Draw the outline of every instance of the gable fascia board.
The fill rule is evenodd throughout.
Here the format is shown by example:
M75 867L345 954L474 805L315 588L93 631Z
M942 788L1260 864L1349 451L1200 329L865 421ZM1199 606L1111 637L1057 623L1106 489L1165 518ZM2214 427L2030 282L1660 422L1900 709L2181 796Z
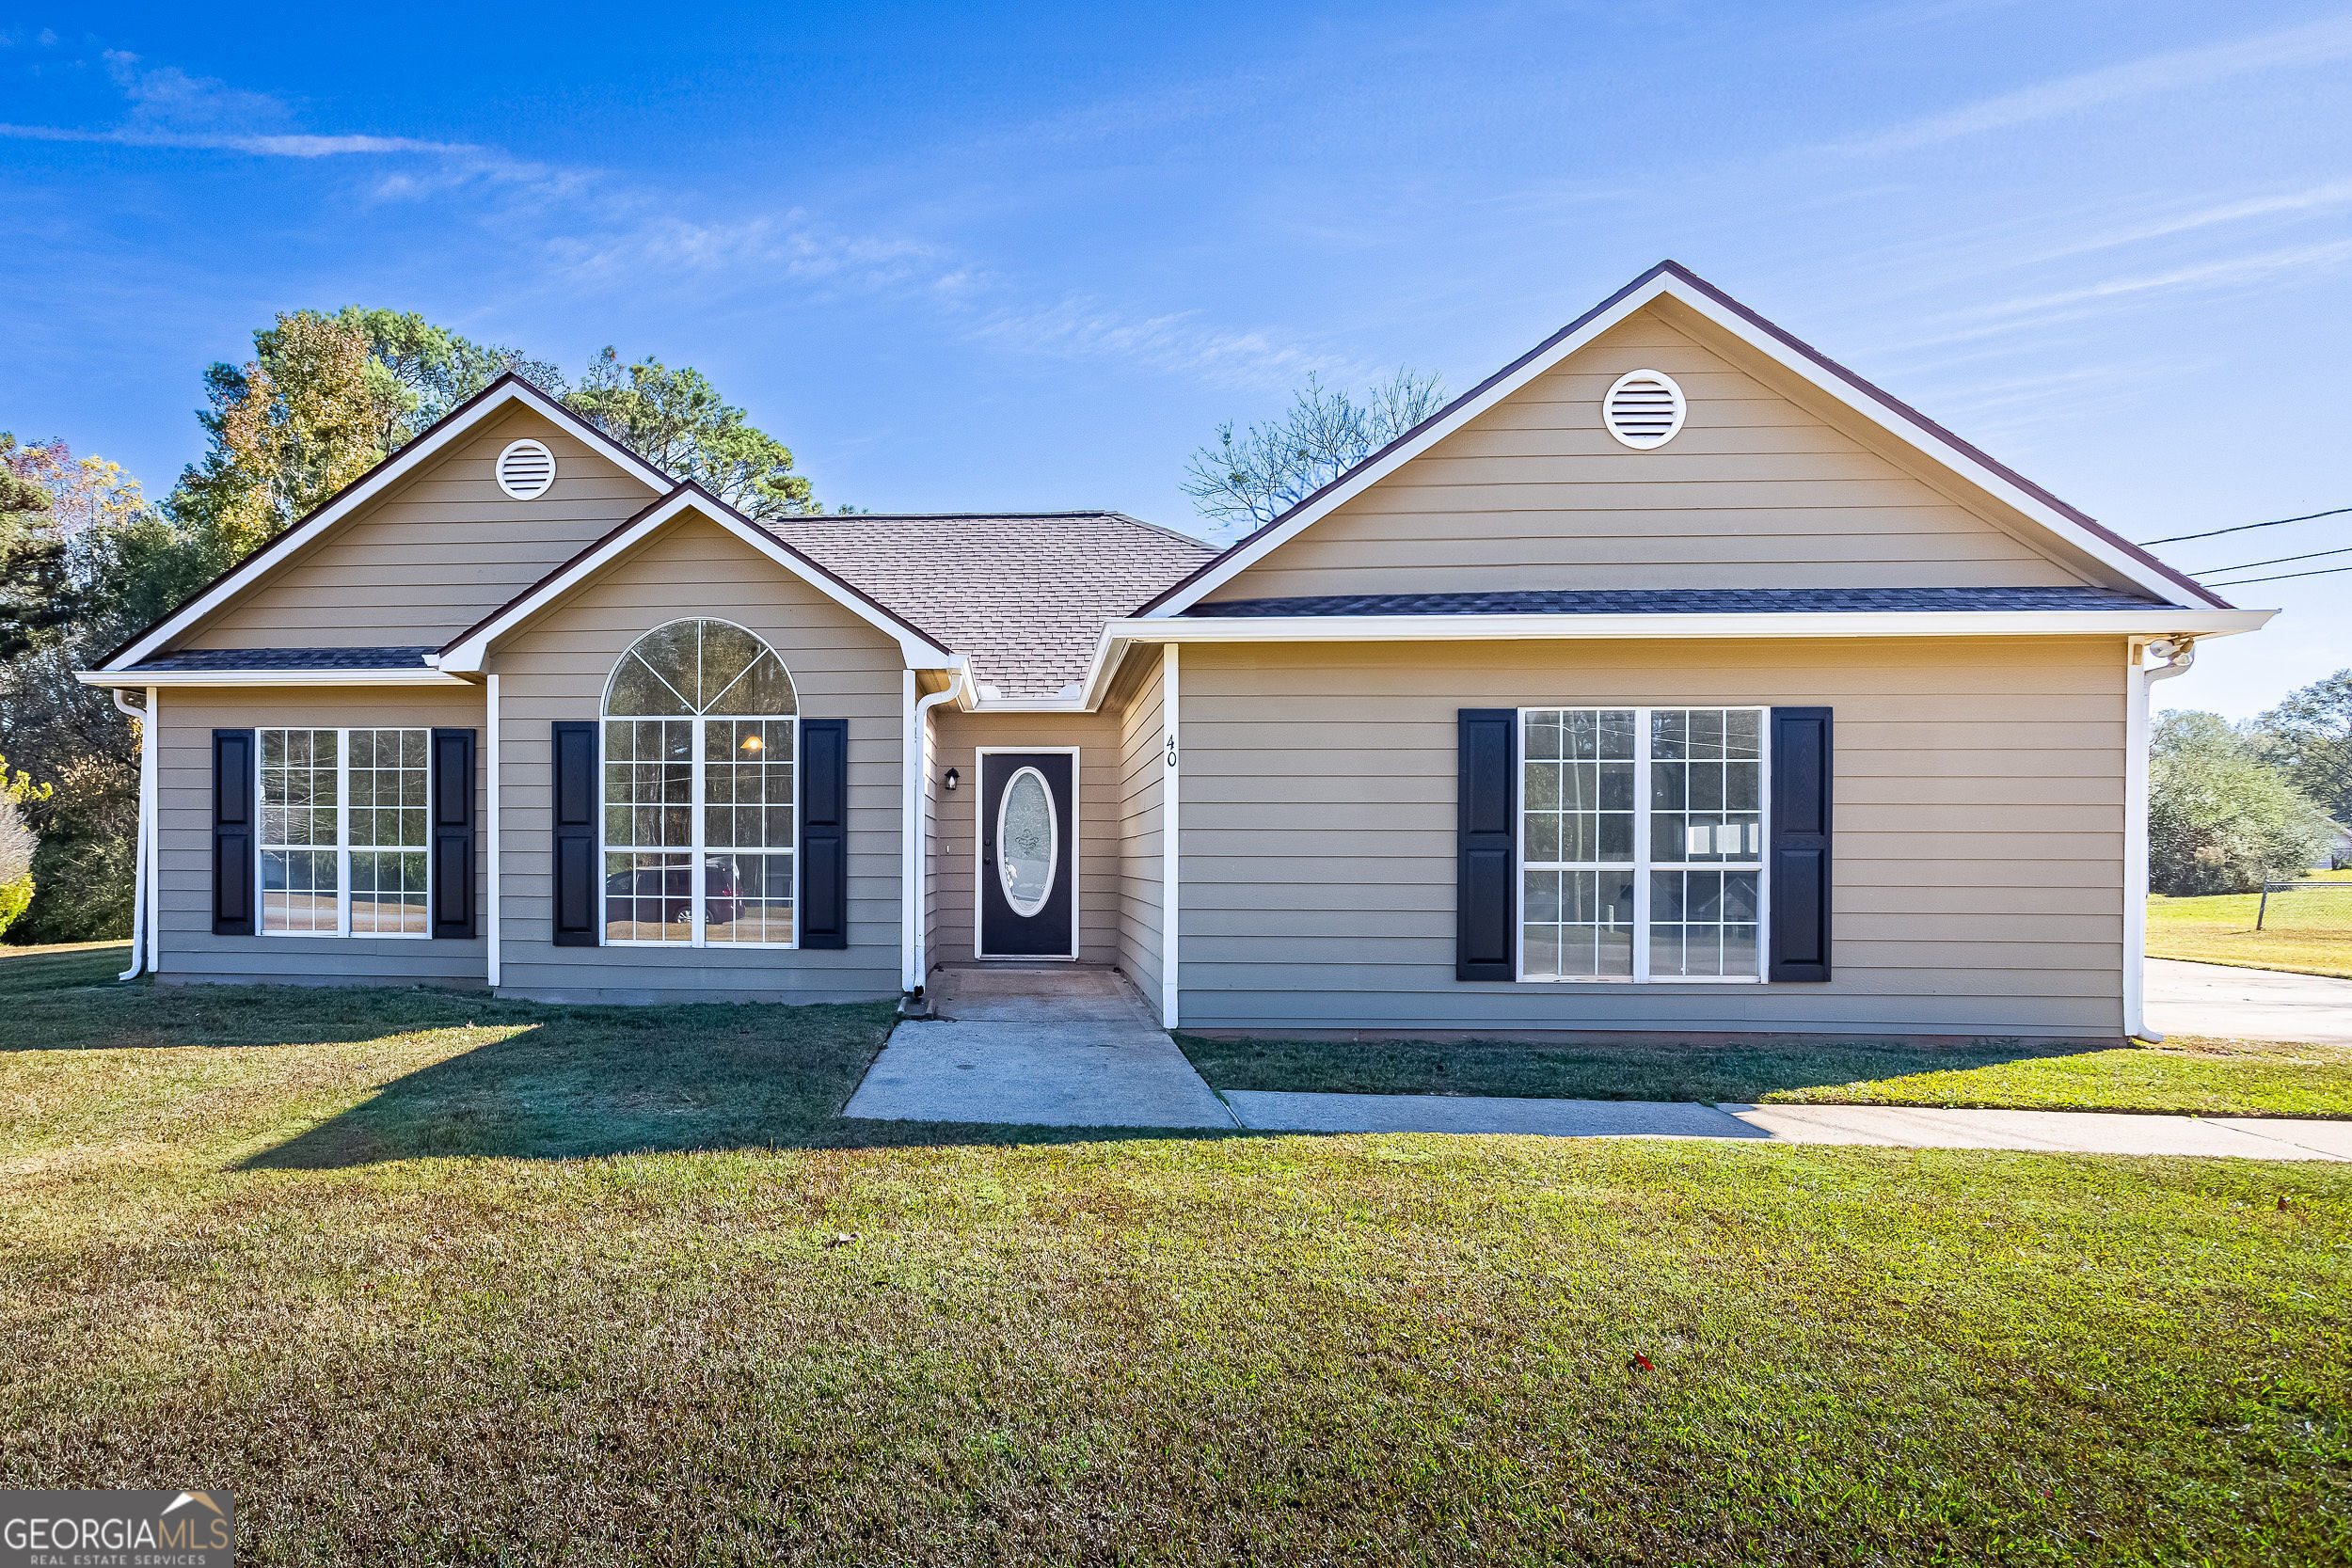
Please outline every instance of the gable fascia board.
M1931 421L1791 337L1781 333L1676 263L1664 262L1641 277L1417 428L1310 498L1292 513L1245 539L1137 611L1138 617L1174 617L1554 367L1626 319L1662 297L1670 296L1894 437L1961 475L2136 585L2167 598L2185 588L2219 610L2228 602L2058 503Z
M401 481L465 434L512 404L519 404L562 425L659 496L674 489L676 482L613 440L593 424L510 372L455 409L320 507L224 573L190 601L111 654L98 668L116 672L140 661L235 598L255 581L324 535L337 522Z
M376 670L275 670L189 672L127 670L77 672L75 678L83 684L103 688L228 688L399 686L463 687L477 684L421 665L416 669Z
M480 673L491 645L656 531L689 512L702 515L897 642L911 669L950 669L960 657L916 628L890 614L815 562L744 518L693 484L681 485L538 581L432 656L442 672Z
M1288 642L1851 638L1962 638L2080 635L2214 637L2256 631L2276 615L2278 610L2208 610L2153 605L2144 610L1757 612L1581 614L1477 614L1179 618L1137 617L1108 623L1103 632L1083 690L1089 711L1100 705L1125 653L1135 644L1165 642L1221 644Z

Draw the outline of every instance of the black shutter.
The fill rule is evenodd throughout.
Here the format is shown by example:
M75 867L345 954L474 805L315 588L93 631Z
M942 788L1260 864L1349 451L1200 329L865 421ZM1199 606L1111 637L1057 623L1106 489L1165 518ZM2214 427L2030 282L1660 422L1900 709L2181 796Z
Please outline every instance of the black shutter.
M553 944L567 946L598 946L597 724L594 721L557 721L552 724L553 880Z
M255 935L254 883L257 858L254 816L257 800L255 767L256 732L249 730L215 730L213 736L213 932L219 935Z
M1456 976L1458 981L1509 981L1515 979L1514 935L1516 925L1515 831L1518 714L1514 709L1461 709L1458 713L1457 877L1457 934Z
M847 817L847 720L803 720L800 725L803 801L800 852L800 946L810 949L845 949L848 944L846 840Z
M1834 755L1831 709L1827 707L1777 707L1772 710L1772 807L1770 980L1776 982L1825 982L1831 978L1832 804Z
M432 935L436 938L469 938L476 935L475 862L476 732L470 729L437 729L432 732L429 787L431 839Z

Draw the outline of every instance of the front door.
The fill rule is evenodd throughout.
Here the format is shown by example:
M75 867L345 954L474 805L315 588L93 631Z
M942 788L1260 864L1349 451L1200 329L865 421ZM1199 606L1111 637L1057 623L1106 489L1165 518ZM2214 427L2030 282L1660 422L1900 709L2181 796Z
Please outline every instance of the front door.
M1074 752L982 752L980 756L977 886L979 957L1074 958Z

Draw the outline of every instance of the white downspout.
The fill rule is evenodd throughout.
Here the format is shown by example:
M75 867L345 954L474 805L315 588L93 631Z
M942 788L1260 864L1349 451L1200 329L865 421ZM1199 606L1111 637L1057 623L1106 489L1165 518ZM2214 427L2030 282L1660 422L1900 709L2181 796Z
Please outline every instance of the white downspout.
M904 673L906 733L902 742L904 764L902 812L902 988L910 996L923 990L928 966L925 929L928 880L924 873L925 848L922 811L923 788L929 775L930 752L929 717L933 707L959 695L969 673L967 663L955 666L946 689L917 700L914 697L915 675L912 668Z
M155 892L155 879L149 866L154 853L155 715L157 695L155 688L146 688L147 707L143 710L124 703L121 688L111 688L110 692L115 707L139 724L140 741L139 798L136 827L131 966L117 978L126 982L153 967L149 951L155 946L154 919L150 907Z
M2127 702L2126 834L2123 887L2125 962L2123 975L2124 1025L2127 1037L2161 1042L2164 1036L2148 1028L2145 1017L2145 963L2147 900L2150 878L2148 842L2150 743L2152 735L2151 689L2154 683L2185 673L2194 664L2194 640L2185 637L2127 643ZM2141 667L2147 655L2169 660L2153 670Z

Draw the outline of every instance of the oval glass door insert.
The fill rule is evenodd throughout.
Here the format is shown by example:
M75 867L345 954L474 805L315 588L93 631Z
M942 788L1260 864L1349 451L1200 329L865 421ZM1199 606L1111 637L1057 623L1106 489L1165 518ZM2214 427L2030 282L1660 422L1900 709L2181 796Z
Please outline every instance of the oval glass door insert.
M1024 767L1010 778L1000 800L996 837L998 876L1006 899L1015 914L1025 919L1036 916L1049 900L1057 868L1058 840L1057 813L1051 791L1041 772L1035 767Z

